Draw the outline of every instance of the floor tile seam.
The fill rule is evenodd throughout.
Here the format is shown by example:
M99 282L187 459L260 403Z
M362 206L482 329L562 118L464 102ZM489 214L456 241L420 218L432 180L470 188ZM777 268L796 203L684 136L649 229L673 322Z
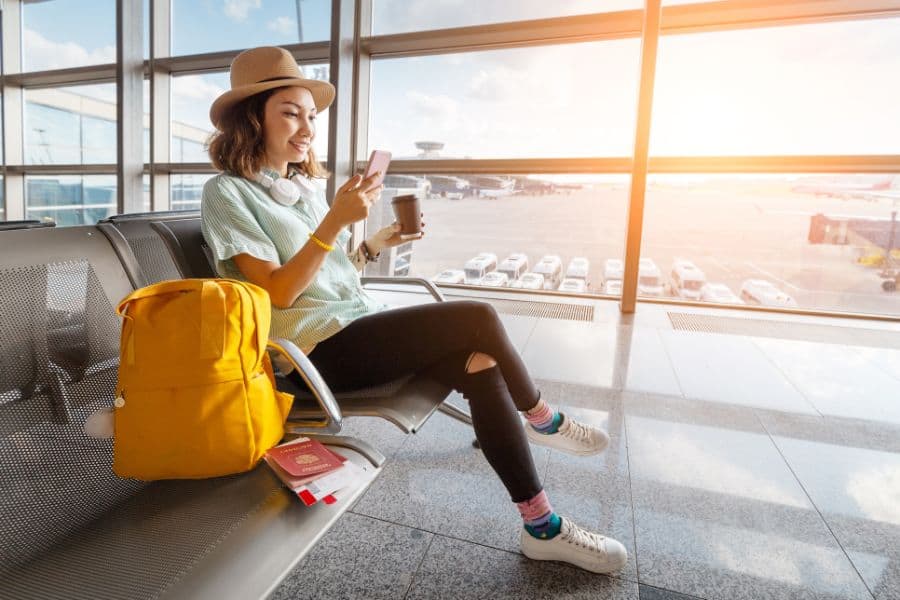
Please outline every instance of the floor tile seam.
M635 573L639 584L641 580L638 556L638 542L636 524L636 519L634 507L634 494L632 485L632 481L630 461L630 453L628 439L627 413L623 415L623 443L625 444L627 473L629 496L629 503L632 520L632 538L634 541L634 546L635 554L634 558L635 568Z
M894 380L900 383L900 377L895 376L895 375L876 361L869 358L867 358L867 364L870 364L874 366L876 370L886 374L889 378Z
M750 342L762 356L764 360L770 364L789 384L812 409L818 416L823 417L825 416L798 386L790 376L757 344L755 339L749 339Z
M429 541L415 569L411 575L409 584L402 598L405 600L411 592L412 588L416 581L416 577L425 561L436 537L434 534Z
M692 594L675 590L657 585L650 584L641 582L640 585L641 586L652 588L666 592L670 592L678 595L690 600L707 600L706 598Z
M679 389L680 397L687 398L676 367L666 341L659 328L653 328L662 348L672 372L674 378Z
M520 355L524 355L526 351L536 329L538 324L542 319L542 317L536 317L534 322L528 334L522 344Z
M876 596L864 578L853 560L838 537L834 532L830 524L802 482L775 439L775 437L769 431L764 422L760 418L760 423L787 467L808 499L811 505L816 511L826 528L857 575L862 584L871 597L875 600Z

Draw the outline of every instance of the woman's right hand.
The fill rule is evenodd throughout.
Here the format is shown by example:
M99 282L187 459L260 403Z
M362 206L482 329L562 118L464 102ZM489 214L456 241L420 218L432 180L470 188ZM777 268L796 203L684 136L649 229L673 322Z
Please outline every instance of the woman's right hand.
M376 173L363 180L361 175L355 175L338 189L329 212L333 218L342 226L346 226L368 217L370 206L379 198L383 186L374 184L379 174Z

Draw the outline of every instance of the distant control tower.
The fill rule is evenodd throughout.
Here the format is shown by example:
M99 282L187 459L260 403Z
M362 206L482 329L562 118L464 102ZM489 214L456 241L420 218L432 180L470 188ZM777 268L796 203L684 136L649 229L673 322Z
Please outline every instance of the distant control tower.
M445 144L441 142L427 141L420 141L415 143L416 148L420 150L420 152L417 158L424 159L439 158L439 151L442 150Z

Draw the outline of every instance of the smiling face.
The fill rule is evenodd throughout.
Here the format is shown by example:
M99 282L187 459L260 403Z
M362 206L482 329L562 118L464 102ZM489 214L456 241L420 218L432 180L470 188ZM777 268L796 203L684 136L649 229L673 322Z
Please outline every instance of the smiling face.
M266 101L264 110L263 129L265 152L264 162L283 176L287 175L288 163L302 163L306 161L316 132L315 124L316 110L312 95L306 88L290 87L276 91Z

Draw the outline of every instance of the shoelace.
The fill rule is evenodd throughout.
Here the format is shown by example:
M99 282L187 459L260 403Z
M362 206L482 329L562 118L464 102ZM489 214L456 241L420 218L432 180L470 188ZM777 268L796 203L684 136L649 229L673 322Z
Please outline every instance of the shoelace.
M571 419L569 425L565 432L561 432L566 437L574 439L576 442L587 443L591 442L591 437L592 429L579 422Z
M585 531L576 525L570 523L568 530L563 536L564 540L577 546L602 553L601 544L605 538L601 535Z

